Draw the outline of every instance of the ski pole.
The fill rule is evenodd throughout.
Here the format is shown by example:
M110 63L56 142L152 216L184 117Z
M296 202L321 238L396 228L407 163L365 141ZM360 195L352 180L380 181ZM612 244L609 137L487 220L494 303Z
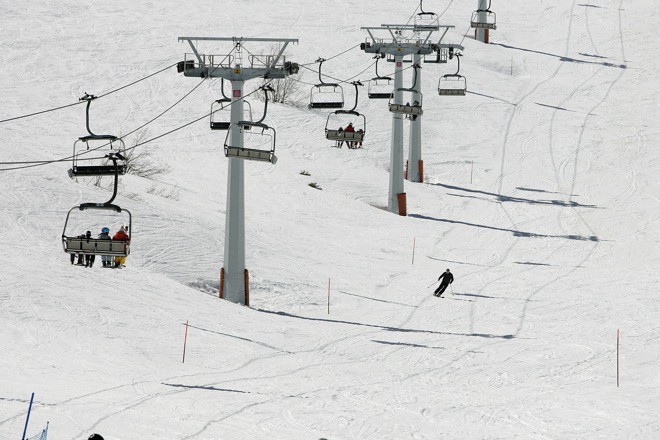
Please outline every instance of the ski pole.
M433 282L430 286L426 287L429 288L431 287L439 281L437 281Z
M452 293L452 295L455 295L453 289L453 287L450 282L450 286Z

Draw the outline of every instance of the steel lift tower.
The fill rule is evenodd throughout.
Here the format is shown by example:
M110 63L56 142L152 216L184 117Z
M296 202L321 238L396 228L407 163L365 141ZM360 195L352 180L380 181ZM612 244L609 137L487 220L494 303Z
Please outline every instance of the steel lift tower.
M378 27L366 27L360 28L369 34L367 41L361 44L361 48L365 53L374 54L385 54L393 58L395 65L394 91L388 107L392 113L392 128L388 208L390 212L405 216L407 212L406 203L406 195L404 191L403 150L403 119L405 115L420 116L422 112L421 101L421 94L411 89L404 89L403 84L403 63L404 57L410 57L414 54L429 55L434 52L436 45L432 43L431 36L438 28L434 26L417 30L412 37L404 37L404 33L409 34L416 30L415 25L393 25L385 24ZM404 104L402 94L407 91L412 93L412 99ZM376 37L375 33L384 33L385 37Z
M411 119L410 128L408 164L406 168L406 179L411 182L423 182L422 140L422 113L418 116ZM442 58L439 56L441 52L446 52L449 48L463 50L463 46L452 44L443 44L442 41L449 30L456 26L430 26L426 24L421 26L416 25L415 32L417 34L431 28L436 31L443 31L438 43L433 46L434 51L438 53L438 56L432 57L426 57L419 53L413 53L413 65L418 66L415 70L415 80L413 86L417 94L421 94L422 70L422 59L426 63L439 63Z
M183 62L179 63L178 70L188 77L203 78L223 78L230 81L232 90L231 103L231 122L225 148L225 154L228 158L228 181L225 232L225 242L223 267L221 271L220 296L232 302L249 305L248 271L245 267L245 216L244 193L244 160L264 161L275 163L274 146L274 132L271 138L273 143L265 150L258 148L246 148L244 144L244 131L248 130L253 134L255 130L261 130L260 136L271 129L260 121L254 124L244 120L244 83L249 80L258 78L273 79L281 79L297 72L299 67L296 63L287 62L283 54L289 43L297 43L298 39L253 38L179 37L179 41L185 41L189 43L193 53L187 53ZM234 49L227 55L209 55L198 52L197 45L200 41L213 42L231 42ZM242 45L253 42L257 43L280 44L279 49L271 54L242 56Z

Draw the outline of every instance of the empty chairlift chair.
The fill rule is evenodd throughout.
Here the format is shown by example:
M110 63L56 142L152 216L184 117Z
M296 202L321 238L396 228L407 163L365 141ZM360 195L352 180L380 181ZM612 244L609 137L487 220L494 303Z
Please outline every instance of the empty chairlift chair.
M267 162L275 164L277 160L275 155L276 135L276 130L263 123L267 114L268 96L268 91L274 91L270 86L265 86L261 88L265 94L264 112L260 120L255 122L249 121L239 121L238 128L242 134L243 146L231 135L231 126L227 133L224 146L225 156L229 158L234 158ZM249 130L251 133L244 133Z
M86 126L88 134L77 139L73 147L72 163L72 167L69 171L70 178L79 177L108 176L114 175L116 172L121 175L125 174L127 170L125 147L123 140L113 135L98 135L91 132L89 121L89 117L91 101L97 98L92 95L85 94L80 100L87 101L86 112ZM116 161L111 163L111 157L115 157Z
M423 10L423 0L420 0L420 5L419 7L420 13L416 14L414 21L414 27L420 30L431 29L436 29L439 25L439 16L432 12L428 12Z
M226 120L227 119L222 117L226 115L221 112L230 106L231 99L225 95L224 88L224 77L221 80L221 90L222 98L219 99L213 102L211 106L210 123L210 128L213 130L228 130L230 125L230 121Z
M339 110L328 115L325 128L325 135L327 140L335 141L339 148L346 141L348 148L358 148L362 146L366 132L366 117L362 114L356 111L358 100L358 86L362 86L361 82L357 81L352 83L355 87L355 102L352 110ZM353 131L345 129L351 124Z
M450 57L456 56L458 64L458 68L455 74L445 74L439 79L438 88L438 92L440 96L465 96L467 91L467 85L466 78L459 74L460 68L460 52L452 56L450 52Z
M423 62L428 63L439 64L448 62L448 50L449 49L435 46L434 49L434 53L427 55L423 55Z
M338 83L326 83L323 81L321 72L323 62L326 60L320 57L317 61L319 62L319 69L318 73L319 77L319 84L312 87L310 94L310 102L308 107L312 109L320 109L343 108L344 104L344 94L343 89Z
M480 9L473 12L471 19L471 28L478 29L489 29L496 30L496 14L490 10L491 1L489 2L488 8L484 9Z
M213 102L211 106L210 127L213 130L228 130L231 124L229 114L231 107L231 100L227 101L223 98ZM251 103L244 99L244 121L253 122Z
M376 77L372 78L369 82L368 89L368 99L388 99L391 97L393 88L393 78L379 75L378 68L378 63L380 59L384 57L384 55L379 54L374 57L376 60L375 69L376 73Z

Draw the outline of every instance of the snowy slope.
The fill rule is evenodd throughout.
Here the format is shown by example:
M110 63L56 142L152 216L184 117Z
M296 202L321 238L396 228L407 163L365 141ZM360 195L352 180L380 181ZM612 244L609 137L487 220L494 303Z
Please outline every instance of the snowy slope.
M464 36L475 1L425 1L425 9L443 12L441 23L455 25L446 40L466 45L462 66L471 93L465 99L436 96L437 77L454 70L454 65L423 65L425 184L406 183L408 218L386 212L391 120L384 103L361 99L359 108L368 118L368 140L362 150L333 149L322 137L327 112L306 110L305 106L270 105L268 122L278 129L277 165L246 163L247 266L251 274L251 309L216 299L223 252L227 162L222 151L224 134L210 133L205 120L142 147L170 171L154 180L124 176L117 203L133 212L135 238L125 271L70 267L59 240L67 210L83 201L107 201L110 191L67 176L68 162L0 173L0 320L0 440L19 437L23 428L31 391L36 393L28 436L50 423L50 439L81 439L96 431L108 439L574 439L656 439L660 436L658 258L660 199L658 136L658 44L653 30L658 8L649 0L557 0L492 2L499 21L489 46ZM179 36L239 36L300 38L287 55L292 62L307 63L345 51L366 38L360 27L407 21L417 4L413 1L268 2L263 0L210 2L93 2L85 6L71 0L17 3L1 0L0 120L76 101L84 92L102 94L177 62L190 48L176 41ZM96 132L126 134L158 115L199 83L170 70L92 104L92 126ZM83 105L0 125L3 162L56 159L70 155L73 141L85 133ZM183 102L148 126L145 137L153 137L200 117L218 95L218 81L206 81ZM374 62L357 48L323 65L329 75L348 79ZM454 295L435 299L428 287L447 266L455 273ZM616 387L616 329L621 329L621 387ZM185 365L181 361L185 322L190 322ZM300 81L315 82L314 73L305 70ZM327 313L327 287L330 277L332 307ZM359 78L375 76L372 68Z

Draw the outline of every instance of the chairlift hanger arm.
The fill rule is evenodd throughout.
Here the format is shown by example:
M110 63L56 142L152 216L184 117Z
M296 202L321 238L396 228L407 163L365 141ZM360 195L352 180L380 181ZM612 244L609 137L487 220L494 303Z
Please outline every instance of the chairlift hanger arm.
M87 102L86 109L86 128L89 134L89 138L106 139L117 138L113 135L97 135L92 132L90 128L90 110L91 102L97 98L96 96L85 93L85 95L78 100Z
M270 91L274 91L272 87L270 85L266 85L259 88L264 91L265 98L264 111L264 112L262 116L258 121L250 123L251 124L245 124L243 125L258 126L264 126L263 121L265 120L267 113L267 109L269 100L268 93Z
M354 85L355 89L355 99L353 108L349 111L355 114L358 103L359 97L359 93L358 86L363 86L363 84L359 81L353 81L352 84Z

